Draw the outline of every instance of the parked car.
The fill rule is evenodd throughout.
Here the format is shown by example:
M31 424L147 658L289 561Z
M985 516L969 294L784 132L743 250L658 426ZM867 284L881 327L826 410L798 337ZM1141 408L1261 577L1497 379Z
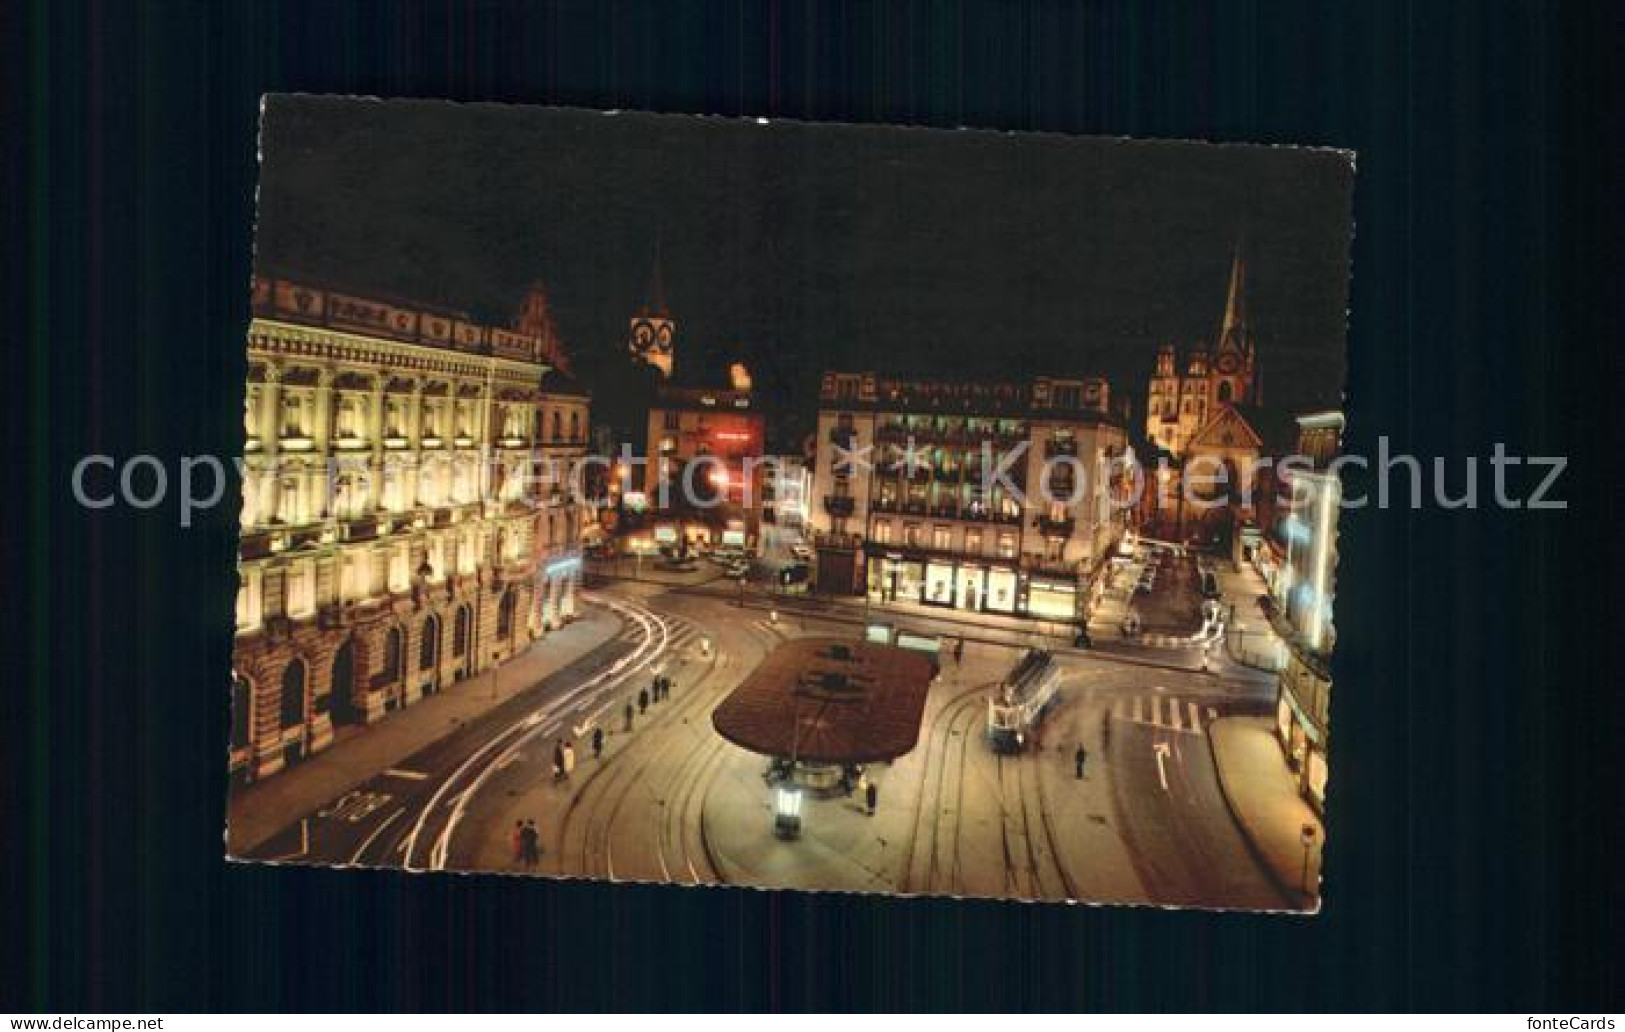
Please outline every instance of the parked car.
M1149 594L1152 589L1152 584L1142 580L1136 586L1135 590L1137 594Z
M1267 616L1273 616L1277 608L1277 604L1274 598L1270 595L1266 593L1257 595L1256 601L1258 608Z

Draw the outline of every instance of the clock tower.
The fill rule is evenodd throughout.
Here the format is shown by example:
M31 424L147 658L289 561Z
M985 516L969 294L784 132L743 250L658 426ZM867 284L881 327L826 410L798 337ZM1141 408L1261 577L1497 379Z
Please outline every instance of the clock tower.
M634 357L640 358L659 369L667 380L671 377L674 358L674 346L677 326L665 302L663 280L658 249L646 302L629 321L628 348Z

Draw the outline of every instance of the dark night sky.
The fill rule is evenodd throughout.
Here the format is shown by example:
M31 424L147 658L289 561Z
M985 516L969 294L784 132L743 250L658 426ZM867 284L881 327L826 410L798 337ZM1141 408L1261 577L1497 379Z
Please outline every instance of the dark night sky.
M743 356L769 398L809 416L819 371L839 367L969 377L1016 377L1035 372L1101 372L1140 407L1156 344L1212 339L1221 318L1232 247L1245 233L1252 321L1259 345L1266 404L1292 409L1337 403L1343 381L1352 170L1348 156L1324 151L1155 143L966 131L902 130L405 101L382 102L282 97L266 103L257 249L260 262L336 284L438 303L506 322L530 280L547 283L563 336L573 354L623 349L627 319L646 293L659 238L668 301L679 323L678 368Z

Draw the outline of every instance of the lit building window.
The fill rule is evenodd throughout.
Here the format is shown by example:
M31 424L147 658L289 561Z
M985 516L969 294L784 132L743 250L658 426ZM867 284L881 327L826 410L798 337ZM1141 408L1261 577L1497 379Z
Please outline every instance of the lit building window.
M313 563L309 560L304 560L289 567L286 573L286 612L289 617L297 619L311 615L315 612L315 575Z
M261 623L261 570L256 567L242 570L240 574L240 583L236 604L236 627L238 631L246 631L258 628Z
M891 525L889 521L882 520L875 523L873 533L874 540L878 543L885 544L890 543L891 539Z
M303 510L299 477L290 474L279 478L277 493L277 519L284 524L298 524L303 522Z
M409 555L407 546L403 543L390 551L388 565L388 587L391 592L401 592L407 590L410 586Z
M280 404L282 409L279 436L283 438L299 439L309 437L308 399L300 392L288 388Z
M358 550L345 557L341 570L341 596L346 601L358 601L366 598L370 593L370 556L365 550Z
M1016 553L1015 535L1008 533L999 533L997 540L997 551L999 556L1003 558L1013 558Z
M354 394L346 393L341 395L337 404L334 432L335 438L341 441L359 441L363 436L362 400Z

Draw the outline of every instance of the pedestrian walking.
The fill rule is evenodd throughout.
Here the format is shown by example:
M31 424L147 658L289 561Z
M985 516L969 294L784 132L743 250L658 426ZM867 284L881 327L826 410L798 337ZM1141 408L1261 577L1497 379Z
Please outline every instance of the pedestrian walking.
M650 701L648 689L640 689L638 697L638 710L640 715L646 712L648 706Z
M1087 753L1083 745L1080 743L1077 748L1074 756L1076 773L1076 779L1081 780L1084 778L1084 773L1087 757Z
M633 729L634 711L632 703L629 700L624 707L624 730L629 733Z
M657 676L651 680L650 689L651 701L655 703L659 702L661 697L660 692L661 687L660 678Z
M595 727L593 731L591 741L595 760L600 758L602 753L604 741L604 735L602 727Z
M664 696L669 700L674 682L672 678L668 676L663 679L664 683L663 690Z
M864 790L865 800L868 814L872 816L875 812L877 807L878 791L878 786L872 781L866 784Z
M521 831L521 858L524 866L528 869L534 868L538 863L541 851L539 839L539 832L535 825L534 820L528 820Z
M553 773L555 781L562 779L564 775L564 771L565 761L562 740L556 741L553 753Z
M867 799L870 783L866 771L859 774L856 780L856 791L860 798Z
M964 648L964 639L961 637L956 640L954 654L956 665L962 663Z
M574 770L576 763L575 749L572 742L566 741L563 746L562 751L564 777L567 781Z
M525 858L525 845L524 824L523 820L516 820L510 843L513 862L522 863Z

